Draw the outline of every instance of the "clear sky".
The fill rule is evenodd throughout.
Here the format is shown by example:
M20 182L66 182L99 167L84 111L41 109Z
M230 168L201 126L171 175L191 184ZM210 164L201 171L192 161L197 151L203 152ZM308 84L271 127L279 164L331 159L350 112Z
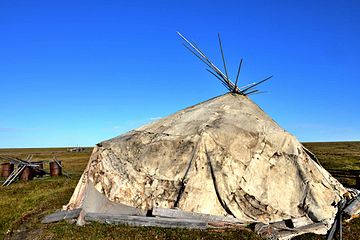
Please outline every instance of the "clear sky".
M359 59L360 55L360 2L356 0L338 1L329 0L281 1L124 1L36 1L2 0L0 7L0 148L13 147L92 146L101 141L118 135L153 120L212 97L225 93L225 88L205 70L205 66L182 46L175 31L179 31L199 44L202 48L218 66L222 66L216 33L221 33L231 78L235 77L239 58L245 58L239 83L244 85L274 75L273 79L259 87L269 93L251 96L253 100L283 127L303 141L329 141L360 140L360 79Z

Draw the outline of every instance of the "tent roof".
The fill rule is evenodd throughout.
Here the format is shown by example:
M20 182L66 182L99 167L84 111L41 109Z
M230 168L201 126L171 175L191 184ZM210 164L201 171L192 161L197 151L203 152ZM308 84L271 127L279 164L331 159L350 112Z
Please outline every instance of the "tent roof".
M333 204L340 200L346 189L310 157L295 137L285 131L246 96L228 93L188 108L112 139L102 142L95 148L88 165L67 208L81 207L84 201L88 203L88 196L94 196L85 192L92 186L109 201L145 211L156 207L171 208L177 207L182 210L223 216L230 215L244 222L273 222L285 219L306 218L310 222L320 222L331 223L337 211ZM100 208L92 207L93 212ZM101 206L102 211L107 211Z

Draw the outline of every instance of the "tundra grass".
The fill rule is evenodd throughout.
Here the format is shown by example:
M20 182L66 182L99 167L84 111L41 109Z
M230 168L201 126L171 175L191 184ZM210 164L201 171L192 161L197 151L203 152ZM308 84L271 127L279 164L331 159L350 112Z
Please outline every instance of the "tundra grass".
M65 221L51 224L41 224L41 218L59 209L68 202L77 183L88 161L92 148L87 148L85 152L75 153L67 152L65 148L51 148L46 149L0 149L0 155L26 157L29 153L34 155L33 160L50 160L54 155L63 162L64 170L70 173L71 178L61 177L52 178L48 177L36 179L28 182L19 181L7 187L0 187L0 239L253 239L261 239L249 230L200 230L168 229L152 227L133 227L122 225L110 225L95 223L88 224L83 227L79 227L69 221ZM360 169L360 142L339 142L337 143L305 143L304 145L317 155L321 163L325 168L344 169ZM349 224L344 225L344 239L359 239L360 233L360 220L354 220ZM308 234L295 238L299 240L312 240L325 239L325 237L312 234ZM48 171L48 163L46 167Z
M360 170L360 142L328 142L326 143L317 142L313 143L303 143L304 146L308 148L314 153L321 163L326 169L351 170Z

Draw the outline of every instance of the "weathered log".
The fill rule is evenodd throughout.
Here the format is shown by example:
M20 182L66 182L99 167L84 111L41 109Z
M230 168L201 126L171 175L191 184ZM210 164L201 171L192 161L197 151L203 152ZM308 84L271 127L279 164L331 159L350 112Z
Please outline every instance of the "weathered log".
M268 240L276 240L278 239L276 233L276 229L272 226L268 224L258 223L256 225L255 223L254 231L261 237Z
M344 214L345 221L348 222L353 219L359 217L360 217L360 195L357 196L357 197L353 199L349 205L345 208L343 212Z
M302 218L297 218L291 219L292 223L294 228L300 228L304 226L309 226L307 225L314 223L307 217L300 217Z
M290 239L293 237L303 234L312 232L316 232L320 234L324 234L324 227L325 227L324 223L319 222L319 223L308 224L308 225L296 228L290 228L281 226L280 222L276 224L269 224L257 223L255 226L255 232L263 238L265 239L272 240L281 240Z
M102 214L97 213L85 213L85 221L93 221L102 223L115 224L125 224L135 226L153 226L171 228L184 228L203 229L207 229L207 224L205 221L190 219L181 219L179 218L175 219L171 218L155 217L120 215Z
M249 230L250 229L246 228L248 226L244 224L233 223L229 222L218 221L220 222L213 221L215 222L208 222L208 227L211 228L223 228L240 229L245 230L245 229Z
M301 235L307 233L311 233L324 234L327 232L324 232L325 224L321 222L317 223L315 223L307 225L302 227L291 229L277 230L276 233L277 239L281 240L284 239L290 239L296 236Z
M81 209L73 209L75 210L64 211L60 211L46 216L42 221L42 223L51 223L56 222L67 219L73 219L78 217L81 211Z
M152 212L153 215L156 216L170 218L191 219L195 219L204 221L209 222L223 222L236 223L241 224L241 222L237 219L233 217L229 216L219 216L215 215L198 213L180 210L181 209L174 209L158 208L154 208Z
M78 219L77 217L76 225L80 226L84 226L86 222L85 221L85 217L86 213L83 209L80 213Z

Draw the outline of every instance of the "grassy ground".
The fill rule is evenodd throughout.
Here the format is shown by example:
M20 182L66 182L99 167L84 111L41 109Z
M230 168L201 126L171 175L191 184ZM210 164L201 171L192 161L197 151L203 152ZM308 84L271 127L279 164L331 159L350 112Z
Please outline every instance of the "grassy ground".
M308 148L316 154L316 156L324 167L327 169L348 170L360 170L360 142L330 142L328 143L304 143L304 146ZM337 179L346 186L351 187L355 187L355 179L343 178L339 178Z
M0 198L0 208L2 213L0 216L0 238L5 236L23 239L23 235L29 233L35 237L38 236L42 239L43 233L47 234L39 223L42 217L58 209L68 201L88 161L92 149L90 148L84 152L78 153L71 153L64 149L48 148L50 149L0 149L0 156L16 156L24 159L29 154L34 154L33 161L40 160L50 160L53 156L57 156L63 163L64 169L70 173L71 178L61 177L57 177L53 178L47 177L37 179L27 182L17 182L7 187L0 187L1 191ZM45 170L49 171L49 164L45 164ZM29 231L29 229L36 229L36 231Z
M49 148L47 149L0 149L0 156L16 156L24 158L29 154L34 154L34 160L49 160L56 155L63 163L64 169L71 173L71 178L61 177L37 179L27 182L17 182L7 187L0 187L0 239L124 239L261 239L249 230L229 230L225 231L213 230L202 231L198 230L168 229L144 227L117 226L93 223L81 228L68 222L62 222L44 225L40 223L42 218L60 208L67 203L86 165L92 149L88 148L85 152L77 153L71 153L62 148ZM315 153L325 168L346 169L360 169L360 142L344 142L340 143L305 143L304 145ZM360 220L355 220L351 223L344 226L344 239L359 239L360 231ZM324 237L308 234L295 239L324 239ZM347 185L353 183L344 180Z
M330 142L328 143L303 143L304 146L308 148L316 154L316 156L320 161L323 166L328 169L333 169L356 170L360 170L360 142Z

